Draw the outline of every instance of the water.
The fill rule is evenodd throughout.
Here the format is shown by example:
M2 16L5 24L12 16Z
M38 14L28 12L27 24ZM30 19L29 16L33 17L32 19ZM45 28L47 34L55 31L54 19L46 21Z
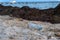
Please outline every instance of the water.
M40 3L22 3L18 4L20 3L13 4L9 4L3 3L3 5L7 6L11 5L9 6L15 6L13 7L18 6L16 7L28 6L32 8L43 9L54 8L60 3L58 2L42 2Z

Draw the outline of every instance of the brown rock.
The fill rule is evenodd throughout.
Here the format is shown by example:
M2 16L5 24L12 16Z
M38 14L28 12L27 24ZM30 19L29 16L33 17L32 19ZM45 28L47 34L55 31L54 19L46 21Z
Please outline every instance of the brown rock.
M60 23L60 4L55 8L51 8L42 10L34 8L31 8L27 6L25 6L21 8L17 7L7 6L0 5L0 15L8 15L14 17L20 18L33 21L40 21L53 23Z
M54 36L60 37L60 32L58 32L54 34L56 35Z

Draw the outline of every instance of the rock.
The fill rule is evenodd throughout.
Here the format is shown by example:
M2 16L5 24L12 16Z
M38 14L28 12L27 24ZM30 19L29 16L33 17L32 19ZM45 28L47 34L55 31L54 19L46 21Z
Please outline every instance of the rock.
M28 26L29 28L33 29L42 30L43 26L42 28L42 25L37 24L30 22L29 21Z
M55 35L55 36L60 37L60 32L56 32Z
M46 27L49 27L48 29L51 27L53 28L58 26L54 26L54 27L53 26L50 26L51 24L50 23L38 22L38 21L35 22L35 21L27 21L27 20L19 21L19 19L15 19L14 17L13 19L9 20L7 18L10 18L9 16L0 16L0 40L20 40L21 39L21 40L58 40L58 39L56 39L56 37L53 37L53 36L55 32L53 33L53 32L47 30L47 28ZM31 30L31 29L34 29L35 27L32 28L30 29L28 28L28 23L32 22L33 24L35 24L35 25L40 25L40 27L39 27L40 28L40 27L44 27L42 29L44 28L45 29L46 28L46 31L45 30L44 31L40 31L37 29L37 30ZM48 36L50 36L50 38L48 39ZM36 28L38 28L38 26ZM60 27L60 26L58 28ZM27 24L27 25L26 24ZM55 24L54 24L55 25ZM27 27L26 26L27 26ZM44 28L45 27L45 28ZM40 29L41 30L41 29Z
M41 9L31 8L27 6L24 6L20 8L18 7L6 6L1 5L0 8L0 12L1 10L0 15L8 15L12 17L22 18L22 19L34 21L38 21L49 22L54 24L55 23L60 23L60 14L59 16L60 12L59 9L60 11L60 3L57 7L53 8L46 9L42 10ZM3 9L4 9L4 10L3 11Z
M52 38L47 40L56 40L58 39L54 37L50 37Z

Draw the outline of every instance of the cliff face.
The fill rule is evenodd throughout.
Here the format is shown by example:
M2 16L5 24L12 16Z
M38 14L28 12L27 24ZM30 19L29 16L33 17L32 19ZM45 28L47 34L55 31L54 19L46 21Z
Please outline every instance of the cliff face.
M22 18L28 20L37 21L41 21L54 23L60 23L59 19L60 21L60 16L59 18L60 14L60 10L59 12L60 8L60 5L59 5L54 9L52 8L41 10L35 8L31 8L27 6L25 6L21 8L9 6L6 6L0 5L0 15L8 15L14 17ZM59 15L59 16L58 17L58 15Z

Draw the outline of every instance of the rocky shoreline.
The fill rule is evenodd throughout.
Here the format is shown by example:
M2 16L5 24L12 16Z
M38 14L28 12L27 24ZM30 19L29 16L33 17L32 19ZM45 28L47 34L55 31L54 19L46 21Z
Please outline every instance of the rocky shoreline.
M60 23L60 4L56 7L55 8L51 8L42 10L34 8L31 8L27 6L21 7L22 8L9 6L4 6L0 4L0 15L8 15L12 17L22 18L22 19L34 21L38 21L49 22L55 24L56 23Z

